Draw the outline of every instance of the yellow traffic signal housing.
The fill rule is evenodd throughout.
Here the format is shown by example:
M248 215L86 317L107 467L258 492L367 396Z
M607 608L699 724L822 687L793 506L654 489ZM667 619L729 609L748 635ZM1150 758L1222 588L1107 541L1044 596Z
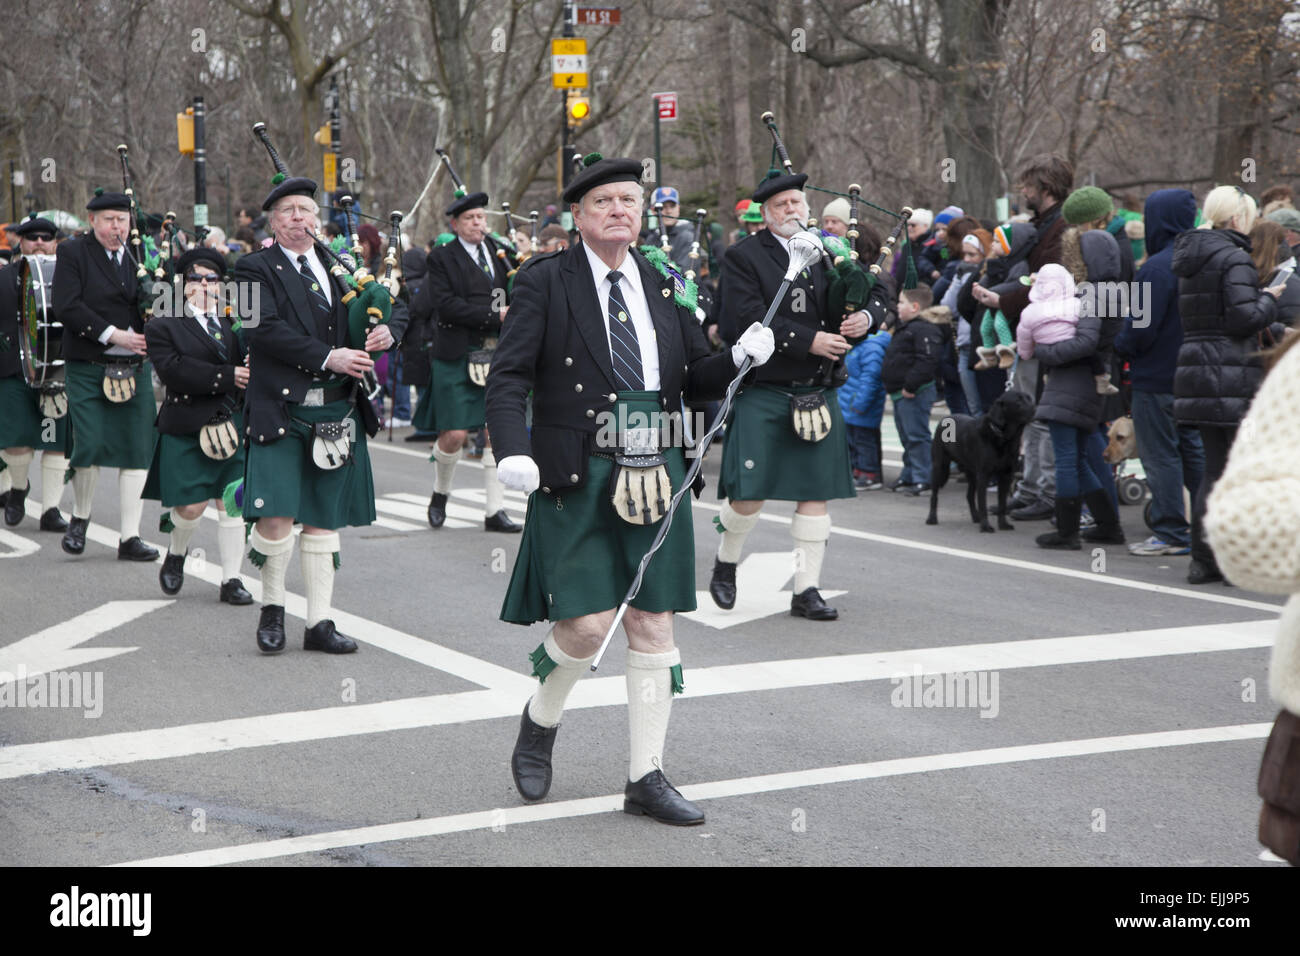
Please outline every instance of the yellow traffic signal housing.
M313 139L318 145L327 146L331 145L331 136L330 125L327 121L315 133Z
M572 129L577 129L590 116L591 110L590 99L576 90L570 89L566 95L566 116L568 125Z
M195 146L193 108L189 107L182 113L176 113L178 144L178 149L181 154L188 157L193 157L195 153Z

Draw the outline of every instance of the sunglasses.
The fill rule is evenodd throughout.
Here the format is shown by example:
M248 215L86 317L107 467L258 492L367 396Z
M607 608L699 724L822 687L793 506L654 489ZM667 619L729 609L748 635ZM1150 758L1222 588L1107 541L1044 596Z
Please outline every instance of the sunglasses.
M30 234L24 237L30 241L37 242L48 242L53 241L54 236L47 234Z
M195 283L205 283L220 284L220 276L213 274L209 274L187 273L185 276L185 281Z

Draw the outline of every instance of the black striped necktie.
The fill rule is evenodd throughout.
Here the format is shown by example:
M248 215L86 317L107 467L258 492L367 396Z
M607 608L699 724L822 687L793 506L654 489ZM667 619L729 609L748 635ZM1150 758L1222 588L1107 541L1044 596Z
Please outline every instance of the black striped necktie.
M227 355L227 352L221 327L214 314L206 314L204 318L207 330L217 346L223 357Z
M488 260L482 242L478 246L478 264L490 280L494 278L493 270Z
M607 273L611 285L608 302L607 319L610 335L613 370L617 381L623 390L644 390L644 379L639 340L619 285L622 275L618 270Z

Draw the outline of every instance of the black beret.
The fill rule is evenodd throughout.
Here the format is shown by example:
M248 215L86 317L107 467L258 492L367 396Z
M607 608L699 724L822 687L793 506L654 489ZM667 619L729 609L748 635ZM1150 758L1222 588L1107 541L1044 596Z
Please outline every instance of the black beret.
M446 216L457 216L472 209L487 207L489 200L488 195L484 192L476 192L459 198L446 208Z
M285 179L273 188L264 201L261 207L263 211L269 211L274 204L283 197L294 195L303 195L314 198L317 188L316 182L303 177L291 177Z
M14 227L13 231L22 238L35 233L46 233L52 236L56 236L58 232L57 226L48 219L39 217L34 213Z
M177 260L176 273L183 277L194 264L207 266L216 271L221 277L227 273L227 262L218 250L207 247L195 247L184 252Z
M639 160L627 158L603 158L597 153L593 153L584 158L585 168L573 179L561 198L566 203L577 203L587 192L596 187L612 183L630 182L641 183L642 165Z
M96 194L85 208L91 211L117 210L130 212L131 207L131 201L124 193L110 192L101 192L97 190Z
M761 203L781 192L789 190L802 190L808 178L806 174L780 174L766 179L758 185L751 197L753 201Z

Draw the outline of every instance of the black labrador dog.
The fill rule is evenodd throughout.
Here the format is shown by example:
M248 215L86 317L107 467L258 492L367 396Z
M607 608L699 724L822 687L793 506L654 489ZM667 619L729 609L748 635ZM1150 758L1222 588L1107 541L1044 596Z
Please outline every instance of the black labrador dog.
M979 523L981 532L993 533L987 514L987 485L996 477L998 484L998 529L1011 531L1014 526L1005 518L1008 493L1016 469L1022 433L1026 425L1034 419L1035 403L1025 392L1010 390L999 395L987 413L977 418L958 414L943 418L932 439L931 501L927 524L937 524L937 507L939 491L948 480L951 462L955 462L967 478L967 498L972 522Z

